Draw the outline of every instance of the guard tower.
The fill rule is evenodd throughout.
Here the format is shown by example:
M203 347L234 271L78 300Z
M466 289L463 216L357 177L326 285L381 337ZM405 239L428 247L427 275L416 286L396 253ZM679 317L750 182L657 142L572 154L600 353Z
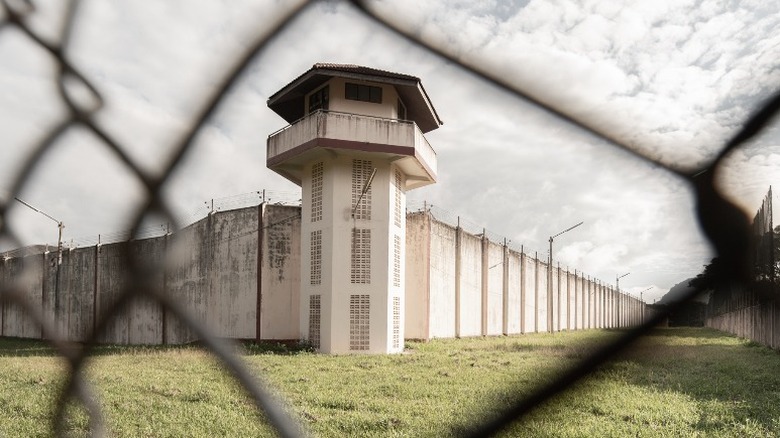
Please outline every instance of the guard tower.
M270 97L267 105L291 125L268 136L266 166L302 187L300 334L320 351L327 353L397 353L404 350L405 239L405 191L435 183L437 171L436 154L423 135L442 124L418 77L354 65L316 64Z

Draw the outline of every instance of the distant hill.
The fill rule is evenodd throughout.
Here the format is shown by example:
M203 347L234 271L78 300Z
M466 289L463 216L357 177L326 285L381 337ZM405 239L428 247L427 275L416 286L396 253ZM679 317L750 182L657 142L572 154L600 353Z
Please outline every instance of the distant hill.
M656 304L669 304L680 300L694 288L687 285L693 278L689 278L677 284L670 289L668 293L663 296ZM705 293L695 298L693 302L698 302L706 304L709 300L709 294Z

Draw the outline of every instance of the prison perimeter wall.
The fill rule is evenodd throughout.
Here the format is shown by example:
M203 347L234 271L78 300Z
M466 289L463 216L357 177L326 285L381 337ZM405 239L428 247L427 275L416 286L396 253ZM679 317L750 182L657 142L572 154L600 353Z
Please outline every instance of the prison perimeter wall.
M407 214L407 260L405 337L414 339L521 334L535 332L626 327L637 325L650 316L646 307L637 299L585 274L555 266L550 267L549 262L509 247L506 242L494 242L484 233L474 236L458 226L439 221L426 211Z
M176 232L158 237L63 250L61 264L56 250L11 257L0 255L0 283L16 285L29 305L53 325L59 337L67 341L86 342L102 323L98 341L109 344L179 344L197 340L197 336L162 306L141 291L105 321L98 319L115 307L129 284L129 266L166 266L162 272L143 280L144 287L160 291L177 300L220 338L267 340L296 340L301 338L299 319L301 207L262 203L256 206L216 212ZM505 242L492 241L486 236L467 233L461 227L438 221L425 211L407 214L405 338L424 339L631 326L641 323L644 308L639 301L577 271L569 271L508 247ZM0 310L0 337L44 338L43 330L20 305L4 301Z

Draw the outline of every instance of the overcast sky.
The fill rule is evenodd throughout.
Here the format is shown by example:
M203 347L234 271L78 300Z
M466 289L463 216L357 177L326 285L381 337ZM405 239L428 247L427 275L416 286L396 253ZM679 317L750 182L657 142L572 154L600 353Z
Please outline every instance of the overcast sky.
M426 136L439 155L439 183L409 193L410 204L424 200L544 255L548 237L584 220L584 225L555 240L555 257L561 264L614 284L615 275L631 272L620 284L633 293L649 288L646 298L658 298L677 282L695 275L713 255L692 214L693 198L685 183L659 167L649 165L567 125L380 28L344 3L318 3L309 8L255 60L237 87L232 90L164 191L177 213L191 212L206 200L264 189L291 191L300 189L265 168L265 139L286 123L266 107L266 98L317 62L353 63L419 76L445 125ZM780 6L770 1L715 2L699 1L572 2L555 0L505 1L445 1L390 0L372 3L377 10L428 41L445 45L459 60L493 72L541 99L610 132L664 163L693 167L710 158L757 105L780 87ZM97 120L146 171L160 172L160 164L236 57L292 3L285 1L136 1L84 1L68 55L107 101ZM65 240L125 229L127 217L144 197L140 184L91 133L73 128L46 155L18 196L66 223ZM55 66L49 56L18 31L0 29L0 197L6 199L16 169L38 139L66 114L56 91ZM770 184L780 185L780 129L775 125L750 146L734 153L719 177L724 188L752 218ZM56 242L56 225L17 203L7 217L23 244ZM61 1L38 2L33 24L42 36L55 41L62 21Z

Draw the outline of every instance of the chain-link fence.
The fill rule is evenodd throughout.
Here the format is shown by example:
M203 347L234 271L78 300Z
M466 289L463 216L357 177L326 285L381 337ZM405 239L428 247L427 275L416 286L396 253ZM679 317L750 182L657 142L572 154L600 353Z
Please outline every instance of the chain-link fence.
M744 337L774 348L778 348L780 341L778 337L780 318L778 318L777 294L780 289L780 281L777 277L777 259L780 254L780 239L773 225L772 204L772 189L771 186L753 220L751 228L751 248L749 264L752 281L749 285L735 285L730 279L721 277L721 259L716 257L694 281L693 285L710 290L709 302L706 307L706 325Z
M194 120L181 135L171 153L160 165L161 173L150 173L126 153L127 149L105 129L99 118L104 103L101 92L79 69L68 55L68 46L79 15L78 2L68 2L65 23L56 38L45 38L27 21L36 11L30 0L3 0L0 22L0 40L12 30L24 37L56 63L59 94L68 114L49 129L35 144L26 160L18 167L11 189L12 201L52 146L74 128L89 131L123 165L144 188L146 197L131 214L134 227L129 236L142 234L143 219L151 214L163 217L177 228L181 222L162 195L162 190L193 145L196 135L214 115L221 102L250 64L301 13L311 7L312 2L305 2L290 8L261 34L254 37L240 56L228 62L225 77L205 99ZM533 97L531 91L514 85L502 74L463 63L448 47L431 43L405 30L389 17L379 15L363 1L346 2L378 27L387 29L409 42L489 83L507 95L540 108L560 120L604 141L607 147L619 148L632 156L665 170L686 182L695 194L695 210L701 227L715 249L719 260L719 279L745 285L753 280L751 269L751 230L742 212L726 198L715 183L715 174L728 154L762 131L780 108L780 96L771 97L720 150L716 156L697 169L685 170L658 162L642 151L620 140L620 126L595 126L570 115L565 109L549 105ZM138 296L157 301L189 327L210 351L220 358L225 367L247 391L273 427L283 436L300 436L304 432L298 421L291 416L283 401L273 395L260 376L251 373L234 352L156 285L149 281L161 267L140 263L128 250L122 257L133 273L116 302L103 314L98 316L95 334L82 350L75 351L58 342L52 324L37 310L27 305L22 293L15 284L0 284L0 299L24 307L32 318L43 327L43 332L61 356L68 361L70 371L56 402L54 432L59 435L64 429L66 406L76 398L89 412L91 431L96 434L105 434L100 402L84 378L85 362L107 322ZM590 373L656 325L666 315L662 313L603 348L534 393L512 400L509 407L464 432L468 436L492 435L516 421ZM16 231L8 226L6 215L11 201L5 200L0 206L0 237L16 242ZM201 214L220 207L204 204ZM74 84L80 88L80 93L73 93ZM668 309L673 312L684 300ZM125 235L111 237L122 240Z

